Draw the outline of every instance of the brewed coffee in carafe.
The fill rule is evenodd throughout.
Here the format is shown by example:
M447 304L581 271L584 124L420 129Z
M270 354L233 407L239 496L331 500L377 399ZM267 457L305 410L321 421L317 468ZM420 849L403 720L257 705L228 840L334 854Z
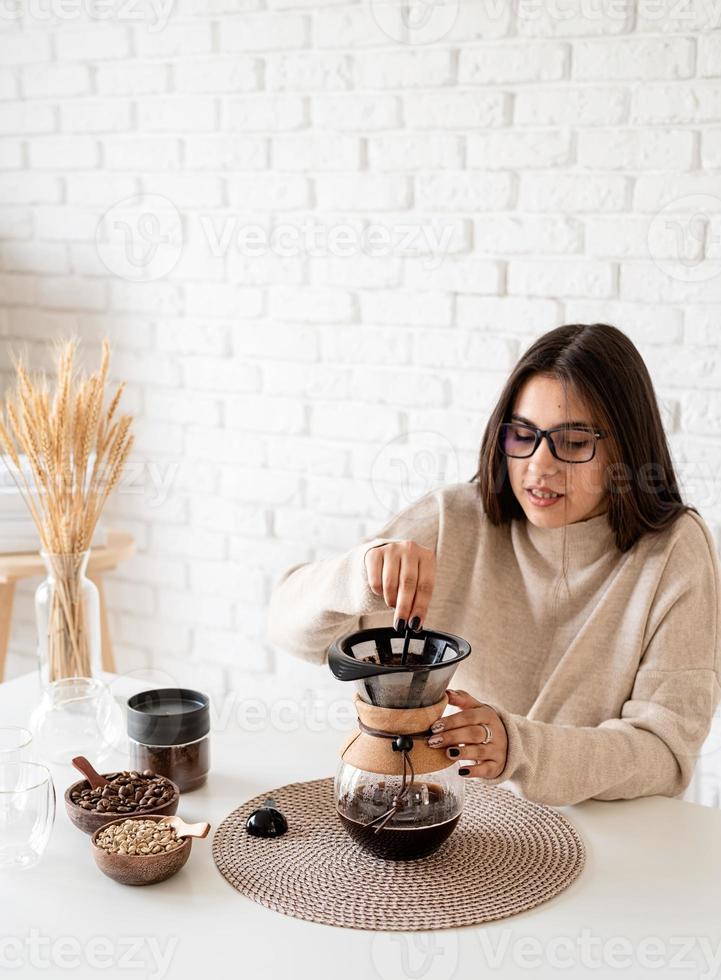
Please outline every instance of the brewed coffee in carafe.
M378 829L375 822L388 811L390 803L401 791L398 781L386 779L353 785L352 775L348 773L337 801L337 810L342 823L350 835L367 850L379 857L391 860L404 860L423 857L437 850L451 834L460 818L462 800L452 784L435 773L415 780L410 787L404 806L398 810L393 820Z
M432 630L402 634L389 627L360 631L338 639L329 650L329 665L336 678L356 684L355 701L360 732L352 733L340 752L342 760L335 778L335 801L340 821L352 838L373 855L392 861L425 857L439 848L454 830L461 816L465 786L456 764L442 750L426 745L431 726L448 704L445 691L459 662L470 654L470 645L460 637Z

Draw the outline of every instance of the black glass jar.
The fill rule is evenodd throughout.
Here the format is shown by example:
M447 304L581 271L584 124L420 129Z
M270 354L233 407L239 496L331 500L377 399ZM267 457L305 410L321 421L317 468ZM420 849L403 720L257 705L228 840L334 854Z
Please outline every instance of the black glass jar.
M209 697L201 692L182 688L167 688L144 691L129 698L127 704L127 729L130 751L130 765L133 770L142 771L147 769L164 776L176 783L182 793L198 789L206 783L210 762L209 732L210 728Z

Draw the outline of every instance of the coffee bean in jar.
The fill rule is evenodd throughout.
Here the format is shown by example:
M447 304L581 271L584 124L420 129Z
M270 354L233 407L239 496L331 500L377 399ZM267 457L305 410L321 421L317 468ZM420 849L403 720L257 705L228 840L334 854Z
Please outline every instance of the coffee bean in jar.
M71 802L85 810L101 813L118 814L142 813L153 808L164 806L174 798L175 791L169 779L148 769L142 772L134 771L125 771L106 774L107 785L92 789L87 781L74 790L70 795Z
M177 784L183 793L202 787L206 781L210 763L209 738L210 722L209 699L205 694L185 688L165 688L145 691L128 698L127 727L130 749L130 764L137 769L150 769L165 776Z

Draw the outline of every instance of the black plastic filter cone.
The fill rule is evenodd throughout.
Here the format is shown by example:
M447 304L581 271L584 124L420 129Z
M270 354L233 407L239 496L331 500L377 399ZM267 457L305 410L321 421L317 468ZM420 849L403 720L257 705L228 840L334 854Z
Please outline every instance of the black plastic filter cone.
M471 653L470 643L460 637L439 631L425 630L412 634L404 666L401 662L405 636L390 627L382 627L355 632L339 638L329 647L328 660L330 669L337 678L344 681L353 681L362 699L368 703L384 707L419 707L435 703L442 697L452 678L459 663Z

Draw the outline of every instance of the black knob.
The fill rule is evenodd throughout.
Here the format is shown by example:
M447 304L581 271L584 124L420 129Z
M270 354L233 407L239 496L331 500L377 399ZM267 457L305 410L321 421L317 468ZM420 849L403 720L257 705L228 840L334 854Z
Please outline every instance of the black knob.
M392 741L392 749L399 752L404 751L411 751L413 747L413 738L409 735L397 735Z
M273 805L274 800L266 800L265 804L251 813L246 822L246 831L253 836L265 838L273 838L281 836L288 830L287 818Z

